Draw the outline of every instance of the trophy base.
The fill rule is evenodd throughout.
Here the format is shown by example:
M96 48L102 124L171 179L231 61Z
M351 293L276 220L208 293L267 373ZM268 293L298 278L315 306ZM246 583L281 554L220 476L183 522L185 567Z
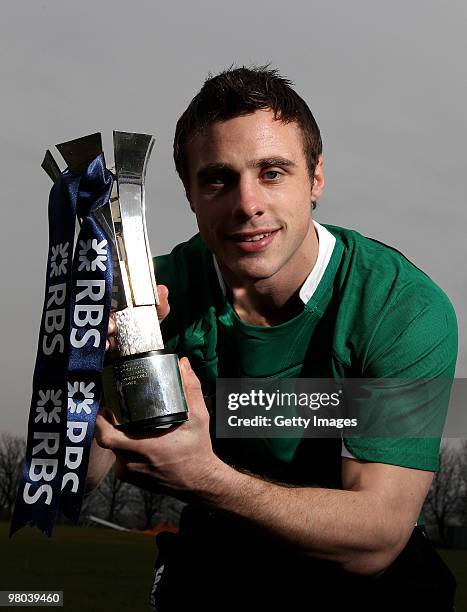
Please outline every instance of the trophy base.
M102 376L105 404L115 417L117 422L116 427L124 432L136 434L146 434L187 420L188 413L176 354L163 350L158 350L118 359L103 369Z
M150 418L143 421L139 421L132 423L118 425L115 427L125 433L136 434L150 433L157 429L161 429L168 428L179 423L187 421L187 412L179 412L181 413L166 416Z

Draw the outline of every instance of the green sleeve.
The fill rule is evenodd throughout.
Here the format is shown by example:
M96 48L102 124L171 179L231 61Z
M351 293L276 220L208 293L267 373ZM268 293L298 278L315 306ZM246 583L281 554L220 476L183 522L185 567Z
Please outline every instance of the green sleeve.
M457 320L451 304L443 292L431 282L417 285L408 285L393 300L389 300L372 334L365 357L364 377L418 380L425 379L441 379L447 392L440 394L435 407L442 426L446 415L452 381L454 376L457 353ZM375 437L355 438L344 438L344 445L357 459L390 464L436 472L439 466L439 455L440 437ZM412 413L419 419L421 433L425 431L426 408L421 401L419 406L411 406Z

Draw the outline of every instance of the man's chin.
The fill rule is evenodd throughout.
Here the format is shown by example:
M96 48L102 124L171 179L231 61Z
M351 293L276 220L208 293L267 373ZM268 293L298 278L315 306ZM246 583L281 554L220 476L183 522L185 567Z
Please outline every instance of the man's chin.
M236 265L227 266L229 271L237 281L256 282L267 279L274 275L275 270L272 266L260 265L251 265L253 262L240 265L236 261Z

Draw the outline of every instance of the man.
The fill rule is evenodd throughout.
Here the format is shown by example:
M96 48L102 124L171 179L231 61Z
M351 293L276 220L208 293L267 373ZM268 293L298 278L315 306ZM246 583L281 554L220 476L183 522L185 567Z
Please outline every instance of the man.
M309 108L285 80L270 69L232 69L208 80L177 123L174 147L175 162L201 233L156 261L156 274L163 287L160 313L166 345L184 356L180 363L189 409L189 422L147 440L125 436L100 415L95 426L98 445L114 452L120 477L141 486L165 490L189 502L182 516L180 535L160 538L153 602L157 610L178 610L189 604L207 609L297 609L306 603L316 610L358 606L362 609L453 609L453 579L415 525L436 468L440 440L373 438L325 439L217 440L202 396L214 393L216 377L425 378L450 377L454 374L457 345L455 314L443 292L398 252L347 229L315 224L311 213L324 188L321 135ZM108 457L95 449L89 477L96 483L108 467Z

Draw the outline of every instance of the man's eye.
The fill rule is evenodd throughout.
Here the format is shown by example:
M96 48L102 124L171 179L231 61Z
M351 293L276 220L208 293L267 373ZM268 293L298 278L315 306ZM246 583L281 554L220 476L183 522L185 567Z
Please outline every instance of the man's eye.
M276 180L280 178L281 174L279 171L274 170L270 170L263 173L263 178L268 181L272 181Z
M206 187L213 188L221 188L227 185L228 181L228 176L221 174L213 174L206 176L203 182Z

